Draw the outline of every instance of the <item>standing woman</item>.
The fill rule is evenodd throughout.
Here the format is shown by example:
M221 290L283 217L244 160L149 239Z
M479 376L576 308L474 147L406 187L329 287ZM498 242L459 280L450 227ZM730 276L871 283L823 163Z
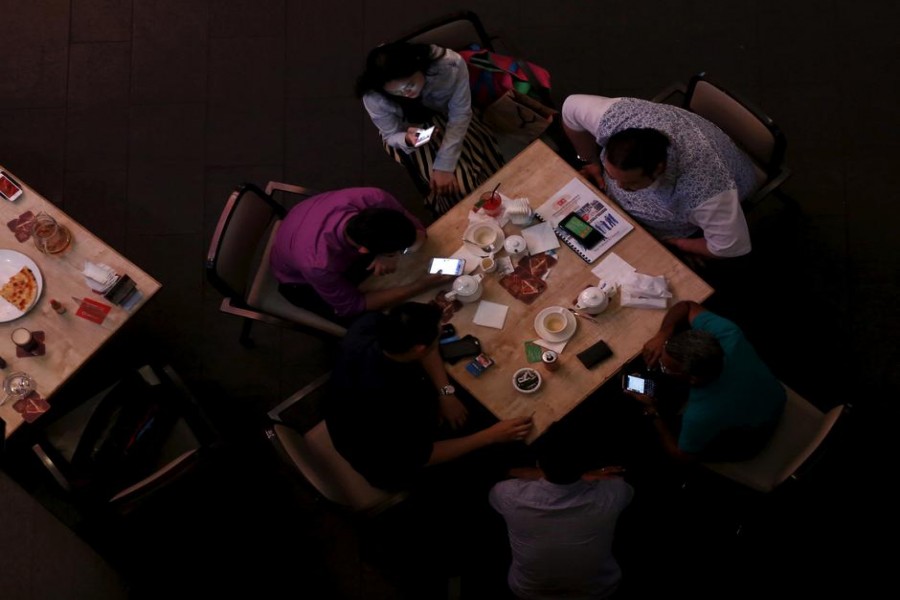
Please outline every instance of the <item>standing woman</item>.
M459 54L451 50L432 45L397 42L378 46L368 54L365 72L357 79L356 90L373 122L379 130L387 152L399 163L411 161L429 192L425 200L428 207L437 215L442 214L475 189L501 167L504 161L490 132L473 114L467 66ZM416 149L416 129L435 124L435 132L428 143Z

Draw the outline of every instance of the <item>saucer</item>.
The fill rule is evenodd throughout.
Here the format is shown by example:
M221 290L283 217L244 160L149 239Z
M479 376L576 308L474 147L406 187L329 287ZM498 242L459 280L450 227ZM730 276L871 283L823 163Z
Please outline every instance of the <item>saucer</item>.
M463 235L463 239L466 244L467 249L472 253L476 253L479 257L483 257L498 253L504 246L505 236L503 231L496 222L488 221L477 221L469 225ZM482 246L478 245L472 236L475 229L483 226L487 226L493 228L497 234L495 240L491 246L492 250L486 254Z
M541 338L550 342L564 342L571 338L574 334L577 328L577 320L574 314L567 310L563 309L563 313L566 317L567 323L566 327L561 331L557 333L552 333L546 330L543 325L543 320L546 315L551 312L557 311L562 307L552 306L544 309L538 313L534 320L534 326L535 330Z

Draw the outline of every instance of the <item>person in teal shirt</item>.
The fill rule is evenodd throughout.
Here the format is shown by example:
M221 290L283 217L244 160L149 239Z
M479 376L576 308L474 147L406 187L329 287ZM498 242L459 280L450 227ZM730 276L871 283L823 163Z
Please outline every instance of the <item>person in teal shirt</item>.
M707 310L697 303L686 301L677 303L669 310L658 332L644 345L643 358L651 369L658 364L663 374L687 382L691 388L681 418L680 432L676 433L677 428L659 416L657 398L629 392L634 397L645 404L644 414L652 420L667 453L680 460L742 460L754 456L770 437L785 405L786 395L783 387L759 357L736 324Z

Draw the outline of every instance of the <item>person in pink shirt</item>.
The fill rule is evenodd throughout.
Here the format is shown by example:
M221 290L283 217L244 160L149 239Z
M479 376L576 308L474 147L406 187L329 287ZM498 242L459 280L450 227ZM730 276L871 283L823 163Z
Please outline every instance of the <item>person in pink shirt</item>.
M275 277L280 282L279 291L292 303L327 317L344 322L366 311L380 310L403 301L432 287L448 281L449 277L441 275L426 275L410 284L377 291L363 292L357 287L369 274L381 275L394 272L400 254L416 251L426 240L425 227L390 194L378 188L347 188L323 193L304 200L291 209L277 232L270 259L270 265Z

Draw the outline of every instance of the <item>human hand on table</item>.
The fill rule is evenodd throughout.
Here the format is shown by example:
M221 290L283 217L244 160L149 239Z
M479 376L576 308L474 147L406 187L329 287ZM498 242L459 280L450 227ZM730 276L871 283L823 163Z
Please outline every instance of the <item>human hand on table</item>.
M530 432L533 427L533 421L531 417L515 417L517 418L508 419L501 421L488 428L492 443L503 443L523 440Z
M395 272L398 264L399 257L399 253L394 253L390 254L382 254L375 257L367 268L369 270L373 272L376 276L385 275Z
M582 176L590 180L602 191L606 191L606 183L603 177L603 170L599 162L594 162L583 165L579 172Z
M644 361L648 368L654 368L659 364L665 344L668 338L668 333L660 331L644 344L642 351L642 356Z
M435 193L442 196L454 195L459 193L459 186L454 172L445 171L434 169L432 172L430 182L430 189Z
M467 419L468 413L467 409L455 395L451 394L440 397L439 406L439 418L441 422L447 422L452 429L456 429L462 426Z
M652 397L648 395L635 392L628 390L624 390L625 394L633 398L643 404L650 409L656 409L656 400Z

